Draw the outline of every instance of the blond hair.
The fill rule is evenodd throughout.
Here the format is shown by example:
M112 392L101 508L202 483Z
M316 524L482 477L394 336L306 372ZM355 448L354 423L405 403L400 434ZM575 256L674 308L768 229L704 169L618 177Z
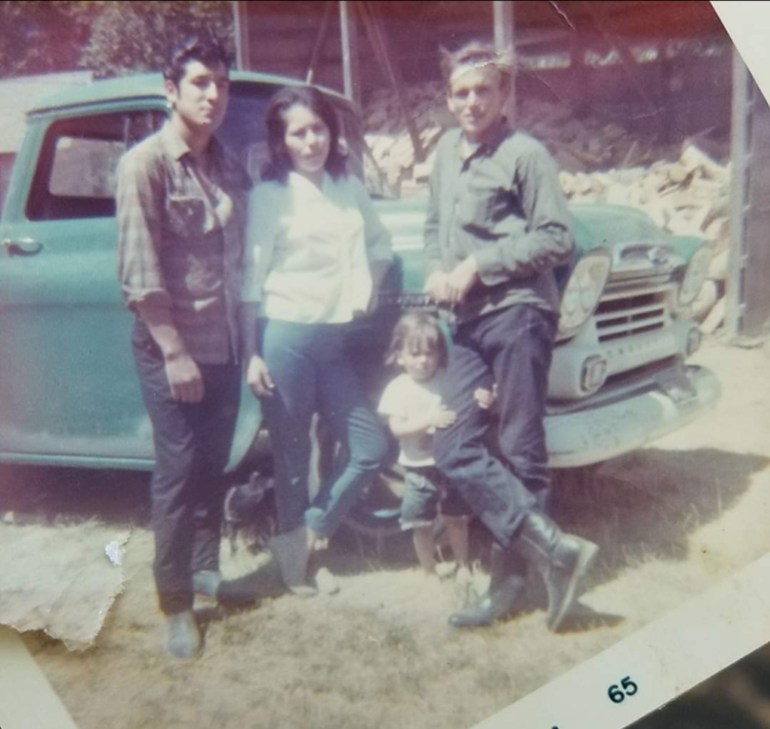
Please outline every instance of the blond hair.
M491 66L496 68L500 74L503 84L508 85L513 77L514 65L513 54L509 49L497 50L493 43L477 39L469 41L455 51L449 51L443 47L439 48L441 70L448 87L451 82L452 77L459 68L466 67L482 67Z

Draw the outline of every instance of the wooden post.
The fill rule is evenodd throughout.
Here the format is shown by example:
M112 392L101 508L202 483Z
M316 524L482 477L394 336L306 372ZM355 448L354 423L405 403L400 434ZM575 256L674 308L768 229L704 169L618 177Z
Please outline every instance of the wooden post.
M333 0L326 0L323 14L316 41L308 65L306 76L306 83L310 84L314 82L315 69L328 34L328 28L332 10Z
M510 53L514 64L512 72L510 91L504 110L507 118L511 124L515 124L516 118L516 76L515 53L514 24L514 3L510 0L493 0L494 45L498 51L506 51Z
M361 98L360 80L358 66L358 35L355 21L352 15L352 0L340 0L339 6L340 18L343 74L343 94L360 106Z
M237 0L233 0L231 4L233 12L233 17L236 57L236 69L243 70L249 69L250 65L248 26L246 2Z
M748 95L749 85L749 73L737 50L733 49L732 115L731 126L731 198L730 221L730 244L725 295L726 299L725 321L724 325L729 339L733 339L742 333L746 307L745 294L745 275L748 258L746 248L746 227L745 222L747 211L746 169L749 162L748 124L751 112Z
M358 0L357 8L360 12L364 28L369 37L377 61L381 65L394 92L412 143L415 161L424 163L426 156L415 122L411 114L404 84L399 68L393 61L386 36L379 20L375 15L369 2Z

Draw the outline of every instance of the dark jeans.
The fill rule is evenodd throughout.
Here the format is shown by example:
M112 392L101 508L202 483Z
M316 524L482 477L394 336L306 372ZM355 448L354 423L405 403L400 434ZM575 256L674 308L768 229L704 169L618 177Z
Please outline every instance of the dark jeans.
M507 547L520 526L526 511L543 507L550 486L544 428L545 403L548 375L557 321L555 315L528 305L519 304L490 314L459 326L451 352L442 395L447 407L457 413L457 420L448 428L437 430L434 441L434 454L437 464L501 546ZM490 388L493 382L497 383L499 420L495 448L490 448L488 434L493 422L488 412L480 408L474 398L474 390L479 387Z
M330 537L387 455L389 445L384 431L346 353L346 344L351 326L344 324L303 324L264 319L261 323L261 352L275 385L274 396L262 400L266 421L271 438L275 467L278 529L281 533L293 530L304 522L320 537ZM309 504L308 484L311 453L310 420L316 411L345 449L346 457L330 480L322 485L314 500Z
M223 497L221 478L229 457L239 403L241 374L237 364L199 365L203 378L205 393L200 403L181 403L172 399L162 356L144 325L137 320L132 337L132 346L143 398L152 424L156 463L151 482L152 522L155 539L154 575L161 611L170 614L191 608L193 603L192 574L195 570L218 570Z

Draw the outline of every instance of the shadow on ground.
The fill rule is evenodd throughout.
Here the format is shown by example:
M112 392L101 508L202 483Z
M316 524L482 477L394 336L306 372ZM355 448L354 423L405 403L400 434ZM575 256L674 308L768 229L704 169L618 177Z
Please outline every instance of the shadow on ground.
M600 546L600 563L594 580L608 581L625 568L649 559L679 560L687 558L688 536L695 530L725 513L746 491L752 476L770 465L770 458L709 449L677 452L649 448L593 467L554 473L554 484L550 508L553 517L564 529L592 539ZM0 515L15 522L72 523L92 519L108 524L149 527L149 474L134 472L2 465L0 469ZM315 567L325 566L341 576L374 569L414 566L415 560L409 535L402 533L379 539L342 529L327 550L314 554ZM471 530L471 553L485 568L490 538L482 525L474 520ZM260 593L273 596L277 588L273 576L259 574Z
M762 456L707 449L688 451L672 451L649 449L615 459L595 468L578 469L556 474L551 505L552 514L560 526L596 541L600 548L600 574L603 581L609 581L622 569L650 559L682 560L688 557L688 537L697 529L719 518L745 494L753 476L768 467L770 460Z

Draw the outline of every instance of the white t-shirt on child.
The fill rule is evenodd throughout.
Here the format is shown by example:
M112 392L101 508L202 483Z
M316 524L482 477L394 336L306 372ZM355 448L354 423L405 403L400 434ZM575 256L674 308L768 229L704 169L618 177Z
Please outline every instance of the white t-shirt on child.
M415 381L409 375L402 373L391 381L383 392L377 411L387 417L409 417L414 414L421 414L440 408L442 403L439 391L440 375L434 376L431 380L424 382ZM408 467L435 465L432 451L433 439L432 434L425 432L400 438L400 448L399 463Z

